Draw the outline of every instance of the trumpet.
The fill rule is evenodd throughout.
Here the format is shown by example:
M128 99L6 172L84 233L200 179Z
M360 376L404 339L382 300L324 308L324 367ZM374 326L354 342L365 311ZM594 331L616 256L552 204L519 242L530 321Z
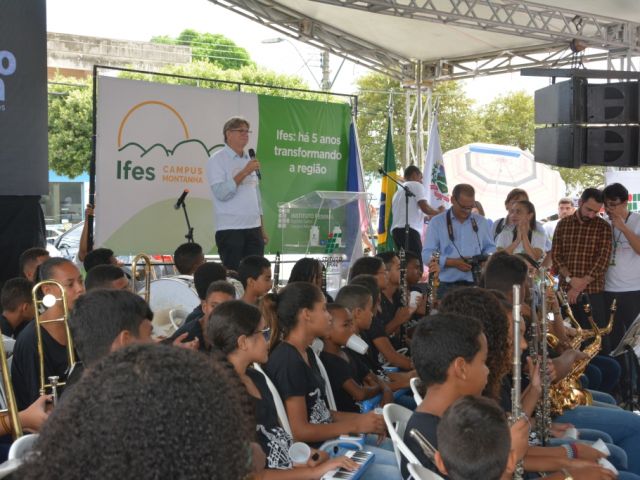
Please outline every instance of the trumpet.
M133 281L132 292L136 293L135 283L137 276L137 269L139 261L142 260L144 263L144 278L145 282L144 293L143 297L148 304L150 300L151 279L152 265L151 258L147 255L143 253L140 253L133 258L131 266Z
M57 393L58 387L64 386L66 382L59 382L59 377L55 376L48 377L49 383L45 383L44 347L42 335L42 325L51 323L62 322L64 326L67 340L66 346L69 366L70 370L75 365L76 361L73 341L68 322L69 314L69 310L65 293L64 288L61 284L53 280L45 280L36 284L32 290L32 298L35 309L35 324L39 365L39 377L40 395L44 395L48 389L51 389L54 396L54 405L57 398ZM63 316L59 318L46 320L41 318L40 305L51 309L58 301L62 301L63 312ZM52 294L45 294L42 299L38 299L40 290L44 286L52 286L58 288L61 296L58 298Z

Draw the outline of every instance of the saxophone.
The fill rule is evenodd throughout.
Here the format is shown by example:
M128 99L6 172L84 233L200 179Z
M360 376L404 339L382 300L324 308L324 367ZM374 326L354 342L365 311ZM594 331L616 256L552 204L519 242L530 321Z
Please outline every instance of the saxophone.
M583 307L591 327L594 335L593 340L588 346L584 348L583 352L587 357L578 361L574 364L572 369L566 377L552 387L551 392L551 396L552 410L554 415L561 415L564 410L572 409L580 405L592 405L593 401L592 394L582 387L578 379L584 372L588 363L600 352L602 341L602 336L608 334L612 331L617 305L615 299L610 308L610 315L608 324L604 329L599 328L592 317L590 303L585 303Z
M538 319L535 309L532 309L532 320L533 340L535 353L532 357L535 363L540 362L540 371L542 387L542 392L540 401L536 409L536 436L544 447L548 443L550 435L551 423L551 396L550 398L551 384L548 369L549 354L548 349L549 345L547 340L551 334L548 331L548 309L546 293L548 288L553 288L553 283L548 283L548 277L545 269L541 267L540 272L541 276L540 281L541 301L541 314Z

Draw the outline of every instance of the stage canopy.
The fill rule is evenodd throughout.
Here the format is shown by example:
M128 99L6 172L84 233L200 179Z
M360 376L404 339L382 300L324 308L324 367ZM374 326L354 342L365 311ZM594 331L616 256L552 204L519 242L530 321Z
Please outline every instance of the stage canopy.
M627 63L609 62L608 69L633 69L628 62L631 57L640 55L640 10L636 0L545 0L538 2L523 0L209 0L289 36L404 81L415 81L416 65L422 64L421 76L423 80L454 79L519 70L528 67L572 65L575 50L587 49L582 52L584 61L626 59Z

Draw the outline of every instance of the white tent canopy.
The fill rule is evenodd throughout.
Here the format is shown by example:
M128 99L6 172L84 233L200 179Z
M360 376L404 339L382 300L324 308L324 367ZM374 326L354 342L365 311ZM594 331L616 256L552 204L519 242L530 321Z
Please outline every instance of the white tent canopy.
M423 65L422 78L445 79L462 78L481 74L512 71L529 66L556 66L570 64L573 60L569 44L573 40L589 48L584 53L585 61L618 58L627 59L626 69L630 68L630 57L640 55L640 10L637 0L544 0L537 2L525 0L229 0L209 0L287 35L403 80L414 80L415 66L419 63Z

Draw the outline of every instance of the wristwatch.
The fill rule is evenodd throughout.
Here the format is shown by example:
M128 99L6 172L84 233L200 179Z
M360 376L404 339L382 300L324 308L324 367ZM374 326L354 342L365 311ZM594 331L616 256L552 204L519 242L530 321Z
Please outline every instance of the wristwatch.
M565 476L564 480L574 480L573 476L565 469L562 469L561 471Z
M565 280L567 284L571 284L572 278L570 276L566 276L565 279Z

